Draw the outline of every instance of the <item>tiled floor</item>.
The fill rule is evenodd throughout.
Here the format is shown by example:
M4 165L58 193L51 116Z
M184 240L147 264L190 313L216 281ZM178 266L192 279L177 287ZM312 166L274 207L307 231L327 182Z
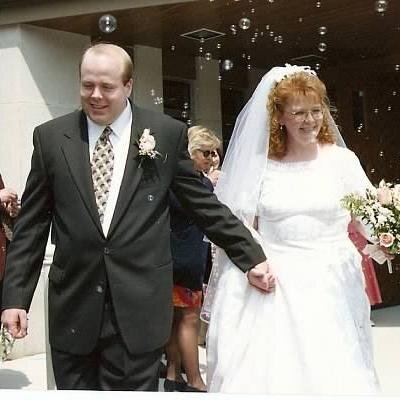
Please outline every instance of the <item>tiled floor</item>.
M400 306L372 311L372 318L375 323L375 327L373 328L374 342L375 362L377 371L381 384L383 394L400 396L400 381L399 377L400 361ZM44 390L46 387L46 374L45 353L36 355L2 363L0 366L0 389L15 389ZM200 367L203 374L205 374L206 365L205 358L205 349L199 346L200 356ZM160 389L163 383L160 380Z

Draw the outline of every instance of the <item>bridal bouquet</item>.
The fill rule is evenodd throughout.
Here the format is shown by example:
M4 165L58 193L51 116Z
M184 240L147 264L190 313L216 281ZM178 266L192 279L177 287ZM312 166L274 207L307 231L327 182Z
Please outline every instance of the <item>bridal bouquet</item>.
M0 326L0 362L6 361L8 358L9 354L10 354L14 343L14 339L11 338L10 334L6 331L4 327Z
M342 206L346 209L350 211L353 216L357 217L369 231L368 239L373 243L366 246L363 252L369 255L381 265L387 260L389 273L392 273L391 257L400 254L400 184L393 185L382 180L377 189L367 189L365 195L354 193L347 195L342 199ZM381 251L383 247L386 251Z

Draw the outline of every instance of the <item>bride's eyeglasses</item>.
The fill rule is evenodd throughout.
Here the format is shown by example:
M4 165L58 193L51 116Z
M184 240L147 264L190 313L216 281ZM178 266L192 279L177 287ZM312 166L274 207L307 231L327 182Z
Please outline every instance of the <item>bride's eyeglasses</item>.
M211 157L215 157L217 155L216 151L212 150L200 150L198 151L202 152L203 156L206 158L207 158L211 156Z
M319 120L324 117L323 116L323 110L318 108L319 109L315 109L307 111L302 110L290 112L289 113L293 118L296 122L304 122L307 118L310 113L312 117L315 120Z

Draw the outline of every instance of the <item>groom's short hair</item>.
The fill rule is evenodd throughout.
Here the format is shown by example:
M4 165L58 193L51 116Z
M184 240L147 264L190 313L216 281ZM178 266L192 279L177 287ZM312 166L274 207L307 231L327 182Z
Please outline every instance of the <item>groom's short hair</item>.
M93 52L99 54L110 54L110 52L114 52L116 54L120 57L123 64L123 69L122 80L125 85L130 79L133 79L133 62L129 54L121 47L117 45L104 42L92 44L86 48L82 54L79 65L79 78L81 73L81 66L83 61L85 57L89 52Z

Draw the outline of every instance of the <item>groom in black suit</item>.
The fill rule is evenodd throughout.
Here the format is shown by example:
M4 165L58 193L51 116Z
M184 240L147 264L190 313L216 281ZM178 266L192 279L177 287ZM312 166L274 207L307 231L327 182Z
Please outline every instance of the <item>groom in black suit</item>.
M50 227L52 223L56 248L49 274L49 332L56 383L59 389L140 390L157 390L158 367L163 347L169 337L172 311L171 300L172 278L168 198L167 193L170 188L211 240L225 249L232 261L247 274L251 284L268 292L272 281L262 249L253 240L248 230L201 183L187 154L187 137L185 125L166 116L138 108L128 101L132 88L132 63L127 53L117 45L99 44L88 49L83 55L80 68L80 90L82 109L38 126L34 132L34 149L31 168L22 200L22 208L8 256L4 286L2 323L16 339L27 335L27 314L40 273Z

